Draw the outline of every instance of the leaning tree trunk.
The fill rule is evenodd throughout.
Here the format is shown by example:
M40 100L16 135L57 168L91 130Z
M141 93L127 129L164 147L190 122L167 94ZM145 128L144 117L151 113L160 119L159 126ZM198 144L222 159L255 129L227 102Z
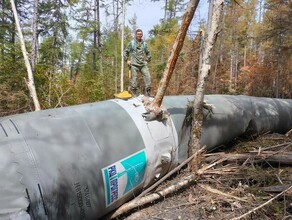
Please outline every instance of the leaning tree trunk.
M218 33L217 32L218 27L223 5L223 0L214 0L212 19L207 22L211 22L208 26L207 35L204 41L204 45L201 58L202 58L201 64L199 68L199 72L198 79L196 94L193 107L193 121L192 130L189 148L189 156L193 155L197 151L199 150L200 146L200 142L203 120L203 102L204 98L205 84L209 75L211 66L210 63L211 52L212 52L216 39Z
M169 58L161 80L159 84L158 90L155 97L153 102L151 103L151 107L150 112L151 110L155 113L160 108L163 98L172 75L178 58L180 52L183 46L184 40L189 26L191 22L199 2L199 0L191 0L188 4L187 8L183 16L183 18L181 26L177 35Z
M41 110L37 95L35 87L33 75L30 63L28 58L24 40L21 30L19 21L16 9L15 4L13 0L10 0L13 12L15 19L16 27L18 31L21 47L24 59L28 74L28 81L27 83L30 94L31 98L32 97L35 108L35 111Z

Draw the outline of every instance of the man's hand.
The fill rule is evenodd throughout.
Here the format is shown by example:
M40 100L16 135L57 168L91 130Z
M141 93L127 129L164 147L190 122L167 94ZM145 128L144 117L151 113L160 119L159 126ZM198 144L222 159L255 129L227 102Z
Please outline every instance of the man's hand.
M128 66L131 66L131 60L128 60L127 62Z

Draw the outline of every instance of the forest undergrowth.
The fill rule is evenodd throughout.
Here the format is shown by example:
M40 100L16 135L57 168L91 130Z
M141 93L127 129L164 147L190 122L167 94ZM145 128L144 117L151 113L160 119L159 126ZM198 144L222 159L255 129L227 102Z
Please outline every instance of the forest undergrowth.
M227 146L223 146L213 152L204 153L199 157L202 159L201 166L203 167L212 164L216 164L198 175L196 179L186 187L170 195L126 213L116 219L136 220L137 219L170 220L217 219L250 219L273 220L284 220L292 219L292 131L285 134L267 133L256 137L242 138L238 138ZM190 174L189 165L185 167L158 186L153 193L160 191L181 180Z

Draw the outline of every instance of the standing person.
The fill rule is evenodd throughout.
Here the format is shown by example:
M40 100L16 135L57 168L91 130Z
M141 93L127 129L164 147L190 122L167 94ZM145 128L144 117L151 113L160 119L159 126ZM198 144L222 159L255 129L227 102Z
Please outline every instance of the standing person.
M135 37L128 45L124 52L124 59L127 63L128 65L131 69L132 74L131 85L131 91L134 96L138 95L137 94L137 81L138 73L141 72L145 84L146 90L147 95L150 96L151 92L151 79L149 71L147 64L151 61L151 56L150 52L146 43L142 38L143 36L143 32L141 29L137 29L135 33Z

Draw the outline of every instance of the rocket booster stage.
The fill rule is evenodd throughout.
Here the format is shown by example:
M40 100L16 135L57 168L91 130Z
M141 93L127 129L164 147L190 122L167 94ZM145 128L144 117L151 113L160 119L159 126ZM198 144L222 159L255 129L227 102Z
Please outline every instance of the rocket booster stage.
M167 109L169 115L164 121L145 121L142 115L145 110L141 96L126 101L117 99L81 105L21 114L0 118L0 219L98 219L121 205L132 198L176 166L187 157L187 145L191 128L188 108L189 102L193 100L194 96L170 96L164 98L163 106ZM211 150L245 133L284 132L292 128L292 100L261 98L243 96L206 95L205 102L212 105L212 114L205 114L201 143Z

